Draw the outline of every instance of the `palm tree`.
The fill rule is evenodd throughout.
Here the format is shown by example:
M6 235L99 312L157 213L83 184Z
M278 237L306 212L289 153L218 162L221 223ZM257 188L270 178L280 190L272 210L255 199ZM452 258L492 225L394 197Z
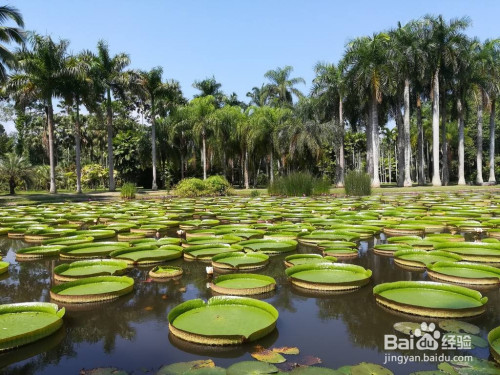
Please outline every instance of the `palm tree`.
M17 184L20 180L25 181L30 181L32 173L32 169L30 164L24 157L16 155L15 153L6 153L0 161L0 178L6 180L9 185L9 191L10 195L14 195Z
M216 102L214 97L210 95L202 97L196 98L191 101L189 105L191 122L193 123L193 130L195 134L200 134L202 143L202 157L203 179L207 179L207 138L212 129L213 121L213 114L216 108Z
M68 77L68 72L66 68L68 41L62 40L58 43L54 43L50 37L42 37L38 35L31 35L32 50L24 48L17 54L18 63L17 72L10 79L7 84L7 90L12 93L18 104L23 107L37 100L42 101L45 107L47 119L50 174L50 193L54 195L57 191L56 186L55 166L54 143L54 122L53 103L52 101L54 97L62 97L62 93L65 82Z
M347 80L352 83L355 91L360 97L368 102L369 110L369 120L367 128L367 149L372 151L367 152L367 162L372 179L372 187L380 187L379 168L379 118L378 105L382 102L383 93L387 90L388 76L388 69L386 63L386 54L390 37L388 34L384 33L375 34L371 37L363 37L355 39L349 43L344 57Z
M207 96L211 96L215 99L216 107L220 107L222 103L224 98L224 94L221 89L222 84L217 82L214 76L210 77L212 78L207 78L201 81L195 81L192 86L200 91L200 94L194 95L194 98L198 98Z
M159 104L168 105L168 103L161 102L169 99L169 97L173 98L174 94L178 89L178 85L174 82L166 83L162 82L162 77L163 69L160 67L156 67L148 71L138 71L136 75L136 79L134 83L134 88L143 104L145 108L148 105L151 122L152 165L152 172L153 176L152 185L152 190L157 190L158 188L157 184L156 161L156 118L159 110L158 106Z
M20 28L24 27L24 23L22 15L16 8L8 6L0 6L0 24L4 23L9 19L15 22L19 28L14 27L0 26L0 39L2 42L11 43L24 44L25 38L25 32ZM7 75L6 68L14 68L16 61L15 55L11 52L8 49L5 45L0 44L0 82L3 83L7 80Z
M268 92L267 88L263 83L260 88L258 87L253 87L251 91L247 92L246 96L250 98L250 105L261 107L267 104L268 96Z
M319 105L323 113L321 121L330 123L332 133L336 134L334 141L336 148L335 152L336 158L336 183L337 187L343 187L344 183L345 164L344 151L344 129L343 108L344 88L342 68L333 64L325 63L317 63L314 69L316 76L313 81L313 86L311 90L312 96L317 97Z
M432 100L433 116L432 120L433 128L433 173L432 182L434 186L441 186L441 179L439 175L439 119L440 87L444 89L444 72L445 68L453 66L457 60L457 47L465 37L461 31L467 28L470 24L470 20L466 17L459 19L453 19L447 24L442 17L425 16L423 22L426 29L426 48L428 52L427 59L432 75ZM445 131L446 121L445 115L442 113L443 121L443 156L442 160L443 166L443 182L447 185L448 167L447 143ZM445 103L445 98L441 97L442 102Z
M110 56L109 46L105 41L100 40L97 45L97 54L95 57L95 62L98 73L99 86L102 88L106 103L107 136L108 152L109 186L109 191L115 191L114 169L113 146L113 119L112 92L122 94L124 87L128 84L127 75L124 70L130 63L130 59L128 55L124 53L120 53L114 56Z
M305 84L305 80L300 77L294 78L290 78L290 75L293 71L293 67L289 66L285 66L284 68L277 67L279 68L266 72L264 76L271 82L266 87L271 103L275 106L286 106L291 107L293 104L293 96L302 97L303 95L295 86L300 83Z

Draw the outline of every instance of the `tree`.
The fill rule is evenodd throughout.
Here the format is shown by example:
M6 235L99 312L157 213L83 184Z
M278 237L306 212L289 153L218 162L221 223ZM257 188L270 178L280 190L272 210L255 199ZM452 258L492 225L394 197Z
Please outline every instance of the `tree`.
M166 83L162 82L162 77L163 69L160 67L156 67L148 71L141 71L137 72L134 86L135 90L143 104L149 108L149 116L151 123L152 166L152 173L153 177L152 184L152 190L157 190L158 188L157 182L156 163L157 152L156 149L156 118L158 113L161 108L161 104L168 105L168 103L161 103L162 99L164 101L170 98L173 99L178 88L178 84L174 82Z
M119 94L123 95L123 91L128 83L128 75L123 71L130 63L130 59L128 55L124 53L120 53L114 56L110 56L109 45L102 40L97 43L97 54L95 57L95 62L97 70L97 77L99 81L99 86L102 90L102 94L105 98L107 130L108 160L109 178L109 191L115 191L113 149L113 117L112 94Z
M336 135L333 139L335 144L336 166L335 180L337 187L343 187L344 183L345 166L344 147L344 124L343 111L344 87L342 67L326 63L317 63L314 69L316 74L311 91L311 95L318 98L318 104L322 113L321 121L331 124L329 131Z
M363 37L355 39L349 43L344 58L347 74L347 80L352 83L355 94L368 103L369 112L368 115L369 119L367 133L368 150L367 155L368 170L372 178L372 187L380 187L379 168L379 116L378 105L382 102L383 94L387 89L388 79L388 72L386 54L390 38L388 34L384 33L375 34L371 37Z
M50 172L50 193L53 194L57 193L55 170L54 128L53 97L62 97L62 91L65 81L68 77L68 71L66 67L66 62L68 58L67 49L70 42L63 40L56 43L49 37L44 37L33 34L30 39L32 49L28 49L24 48L17 53L18 64L16 69L16 73L11 77L7 84L7 89L14 97L19 106L23 107L35 101L39 100L43 102L47 119L48 141Z
M212 96L214 98L216 107L220 107L224 99L224 94L221 89L222 84L217 82L214 76L210 77L212 78L207 78L203 80L199 81L195 81L192 86L200 91L200 94L195 95L194 98L199 98L208 96Z
M207 179L207 136L212 132L213 118L213 114L216 108L216 102L214 97L210 95L202 97L196 98L191 101L189 105L190 111L190 118L193 124L193 130L195 134L200 134L202 143L202 157L203 179Z
M9 19L15 22L19 27L0 26L0 41L10 43L24 44L25 38L25 32L20 28L24 27L24 23L22 15L16 8L8 6L0 6L0 24L4 24ZM7 80L7 73L6 68L14 69L16 62L16 56L4 45L0 44L0 82L3 83Z
M15 189L19 181L29 181L31 176L32 170L31 166L29 163L24 157L16 155L15 153L6 153L0 161L0 177L8 182L10 195L15 195Z
M271 104L275 106L290 107L293 105L293 96L302 97L303 95L295 86L300 83L305 84L305 80L300 77L294 78L290 78L290 76L293 71L293 67L289 66L285 66L283 69L279 67L273 70L270 70L263 75L271 82L266 86L266 90L270 99Z
M258 87L253 87L251 91L247 92L246 96L250 98L250 105L261 107L267 104L268 98L268 92L267 88L263 83L260 88Z

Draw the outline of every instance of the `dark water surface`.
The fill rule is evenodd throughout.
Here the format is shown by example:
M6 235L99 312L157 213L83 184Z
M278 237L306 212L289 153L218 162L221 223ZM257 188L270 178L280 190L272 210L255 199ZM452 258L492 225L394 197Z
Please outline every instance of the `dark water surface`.
M359 363L363 361L384 364L384 334L394 333L393 324L400 321L430 321L422 318L395 314L385 310L376 304L372 292L373 285L400 280L428 280L426 273L409 272L397 267L391 258L378 256L370 250L374 243L385 242L378 237L366 242L361 242L359 258L350 262L370 269L374 272L371 283L360 290L346 294L317 295L294 288L288 283L284 273L283 256L272 257L270 264L259 272L274 277L277 281L277 292L260 298L276 307L280 313L276 331L253 344L230 348L208 347L190 344L169 336L167 312L181 302L195 298L209 299L213 293L206 287L208 280L205 271L206 263L177 260L168 264L183 266L184 274L181 280L163 283L147 282L149 268L134 268L129 275L135 279L135 291L113 302L83 307L66 306L63 328L55 335L33 344L0 355L0 374L78 374L80 370L101 367L117 367L135 374L154 373L163 365L181 361L210 358L223 368L241 360L251 360L250 352L255 344L269 346L298 346L302 355L311 355L321 358L324 366L332 368ZM5 260L11 263L8 274L0 279L0 304L33 301L50 301L49 290L52 284L52 269L62 262L57 258L19 263L15 259L16 250L28 245L21 241L9 240L4 237L0 239L0 248ZM483 292L489 299L486 314L467 320L481 328L481 336L485 338L489 330L500 325L500 298L497 290ZM435 369L438 362L405 364L389 363L385 365L397 374L407 374L413 371ZM437 352L449 355L472 355L487 359L489 355L488 348L470 350ZM386 353L394 355L400 354L417 355L423 352L414 351ZM314 252L312 248L300 247L299 252ZM291 362L301 358L287 356ZM437 353L429 351L429 355Z

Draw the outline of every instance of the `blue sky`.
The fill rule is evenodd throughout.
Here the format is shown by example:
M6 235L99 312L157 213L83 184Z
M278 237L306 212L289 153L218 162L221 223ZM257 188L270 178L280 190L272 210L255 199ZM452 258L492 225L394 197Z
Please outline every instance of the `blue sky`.
M295 0L162 0L24 0L7 2L20 10L24 16L27 30L71 40L70 50L75 53L85 49L94 49L99 38L107 40L113 53L126 52L131 56L132 68L149 69L160 64L164 69L164 77L178 80L186 97L191 98L196 91L192 86L193 81L215 76L226 93L236 92L240 98L246 100L245 94L254 86L260 86L265 80L263 76L267 70L288 65L294 66L294 76L304 77L308 84L301 87L307 93L314 75L313 67L317 61L339 61L346 43L352 38L395 27L398 21L404 22L428 14L443 14L447 19L469 15L474 25L467 32L482 39L500 36L497 17L500 13L500 0L437 0L405 1L381 0L377 1Z

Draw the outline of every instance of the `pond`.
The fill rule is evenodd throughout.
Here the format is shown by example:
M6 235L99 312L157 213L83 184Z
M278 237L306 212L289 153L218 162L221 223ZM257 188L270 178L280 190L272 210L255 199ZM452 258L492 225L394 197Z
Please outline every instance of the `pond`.
M66 305L63 328L54 334L37 342L0 354L0 372L8 374L78 374L82 368L116 367L135 374L154 373L164 364L201 359L212 359L217 366L226 367L236 362L253 359L250 354L257 344L264 347L299 347L300 356L287 356L290 362L307 361L314 357L321 359L321 366L333 368L365 362L377 363L390 369L396 374L405 374L419 370L435 370L439 361L400 364L394 361L386 362L386 355L421 355L420 350L384 350L384 335L395 333L393 325L398 322L436 322L440 320L403 314L385 309L376 303L372 289L377 284L395 281L429 281L426 273L407 270L396 265L392 257L376 255L372 250L374 245L387 242L383 233L358 241L359 257L343 261L372 270L372 278L369 284L356 290L345 293L320 294L292 286L285 275L284 258L294 252L273 256L265 267L252 272L273 277L277 285L275 291L254 297L273 305L279 312L276 329L269 335L253 343L230 347L214 347L186 342L169 334L167 313L181 302L197 298L206 300L214 295L208 285L212 278L206 271L207 263L180 259L169 261L167 265L183 267L182 279L160 282L153 281L147 274L153 266L132 268L127 275L135 280L134 291L109 303ZM33 301L51 301L50 290L53 285L53 270L57 265L70 262L54 257L18 262L15 255L18 250L30 245L21 240L10 239L4 236L0 238L0 248L3 260L10 263L9 272L0 276L0 304ZM467 320L480 328L479 336L485 338L490 330L500 325L500 297L498 287L481 293L489 299L484 314ZM468 355L491 360L488 348L478 348L467 350L439 350L425 352L429 354ZM392 202L381 203L373 197L355 211L369 210L370 205L376 206L377 213L394 210ZM331 201L335 211L324 210L320 215L335 218L335 213L342 204L351 206L352 202L321 198L321 204L326 207ZM469 208L464 197L455 197L452 204L464 210L464 216ZM317 247L298 245L296 253L322 253ZM224 200L214 206L222 207L229 202L233 206L249 200ZM494 213L496 208L494 197L488 197L492 202L488 209L478 204L479 209ZM177 236L178 226L173 226L162 235ZM299 209L300 200L292 205L303 215L307 210ZM471 216L480 223L492 218ZM415 205L414 199L405 198L405 203ZM131 215L138 215L139 207L135 206ZM423 209L410 206L406 212ZM468 233L464 236L470 241L475 239ZM153 207L156 203L143 203ZM281 216L285 212L280 204ZM53 204L49 211L56 211ZM441 202L447 197L439 196ZM209 200L206 207L210 210Z

